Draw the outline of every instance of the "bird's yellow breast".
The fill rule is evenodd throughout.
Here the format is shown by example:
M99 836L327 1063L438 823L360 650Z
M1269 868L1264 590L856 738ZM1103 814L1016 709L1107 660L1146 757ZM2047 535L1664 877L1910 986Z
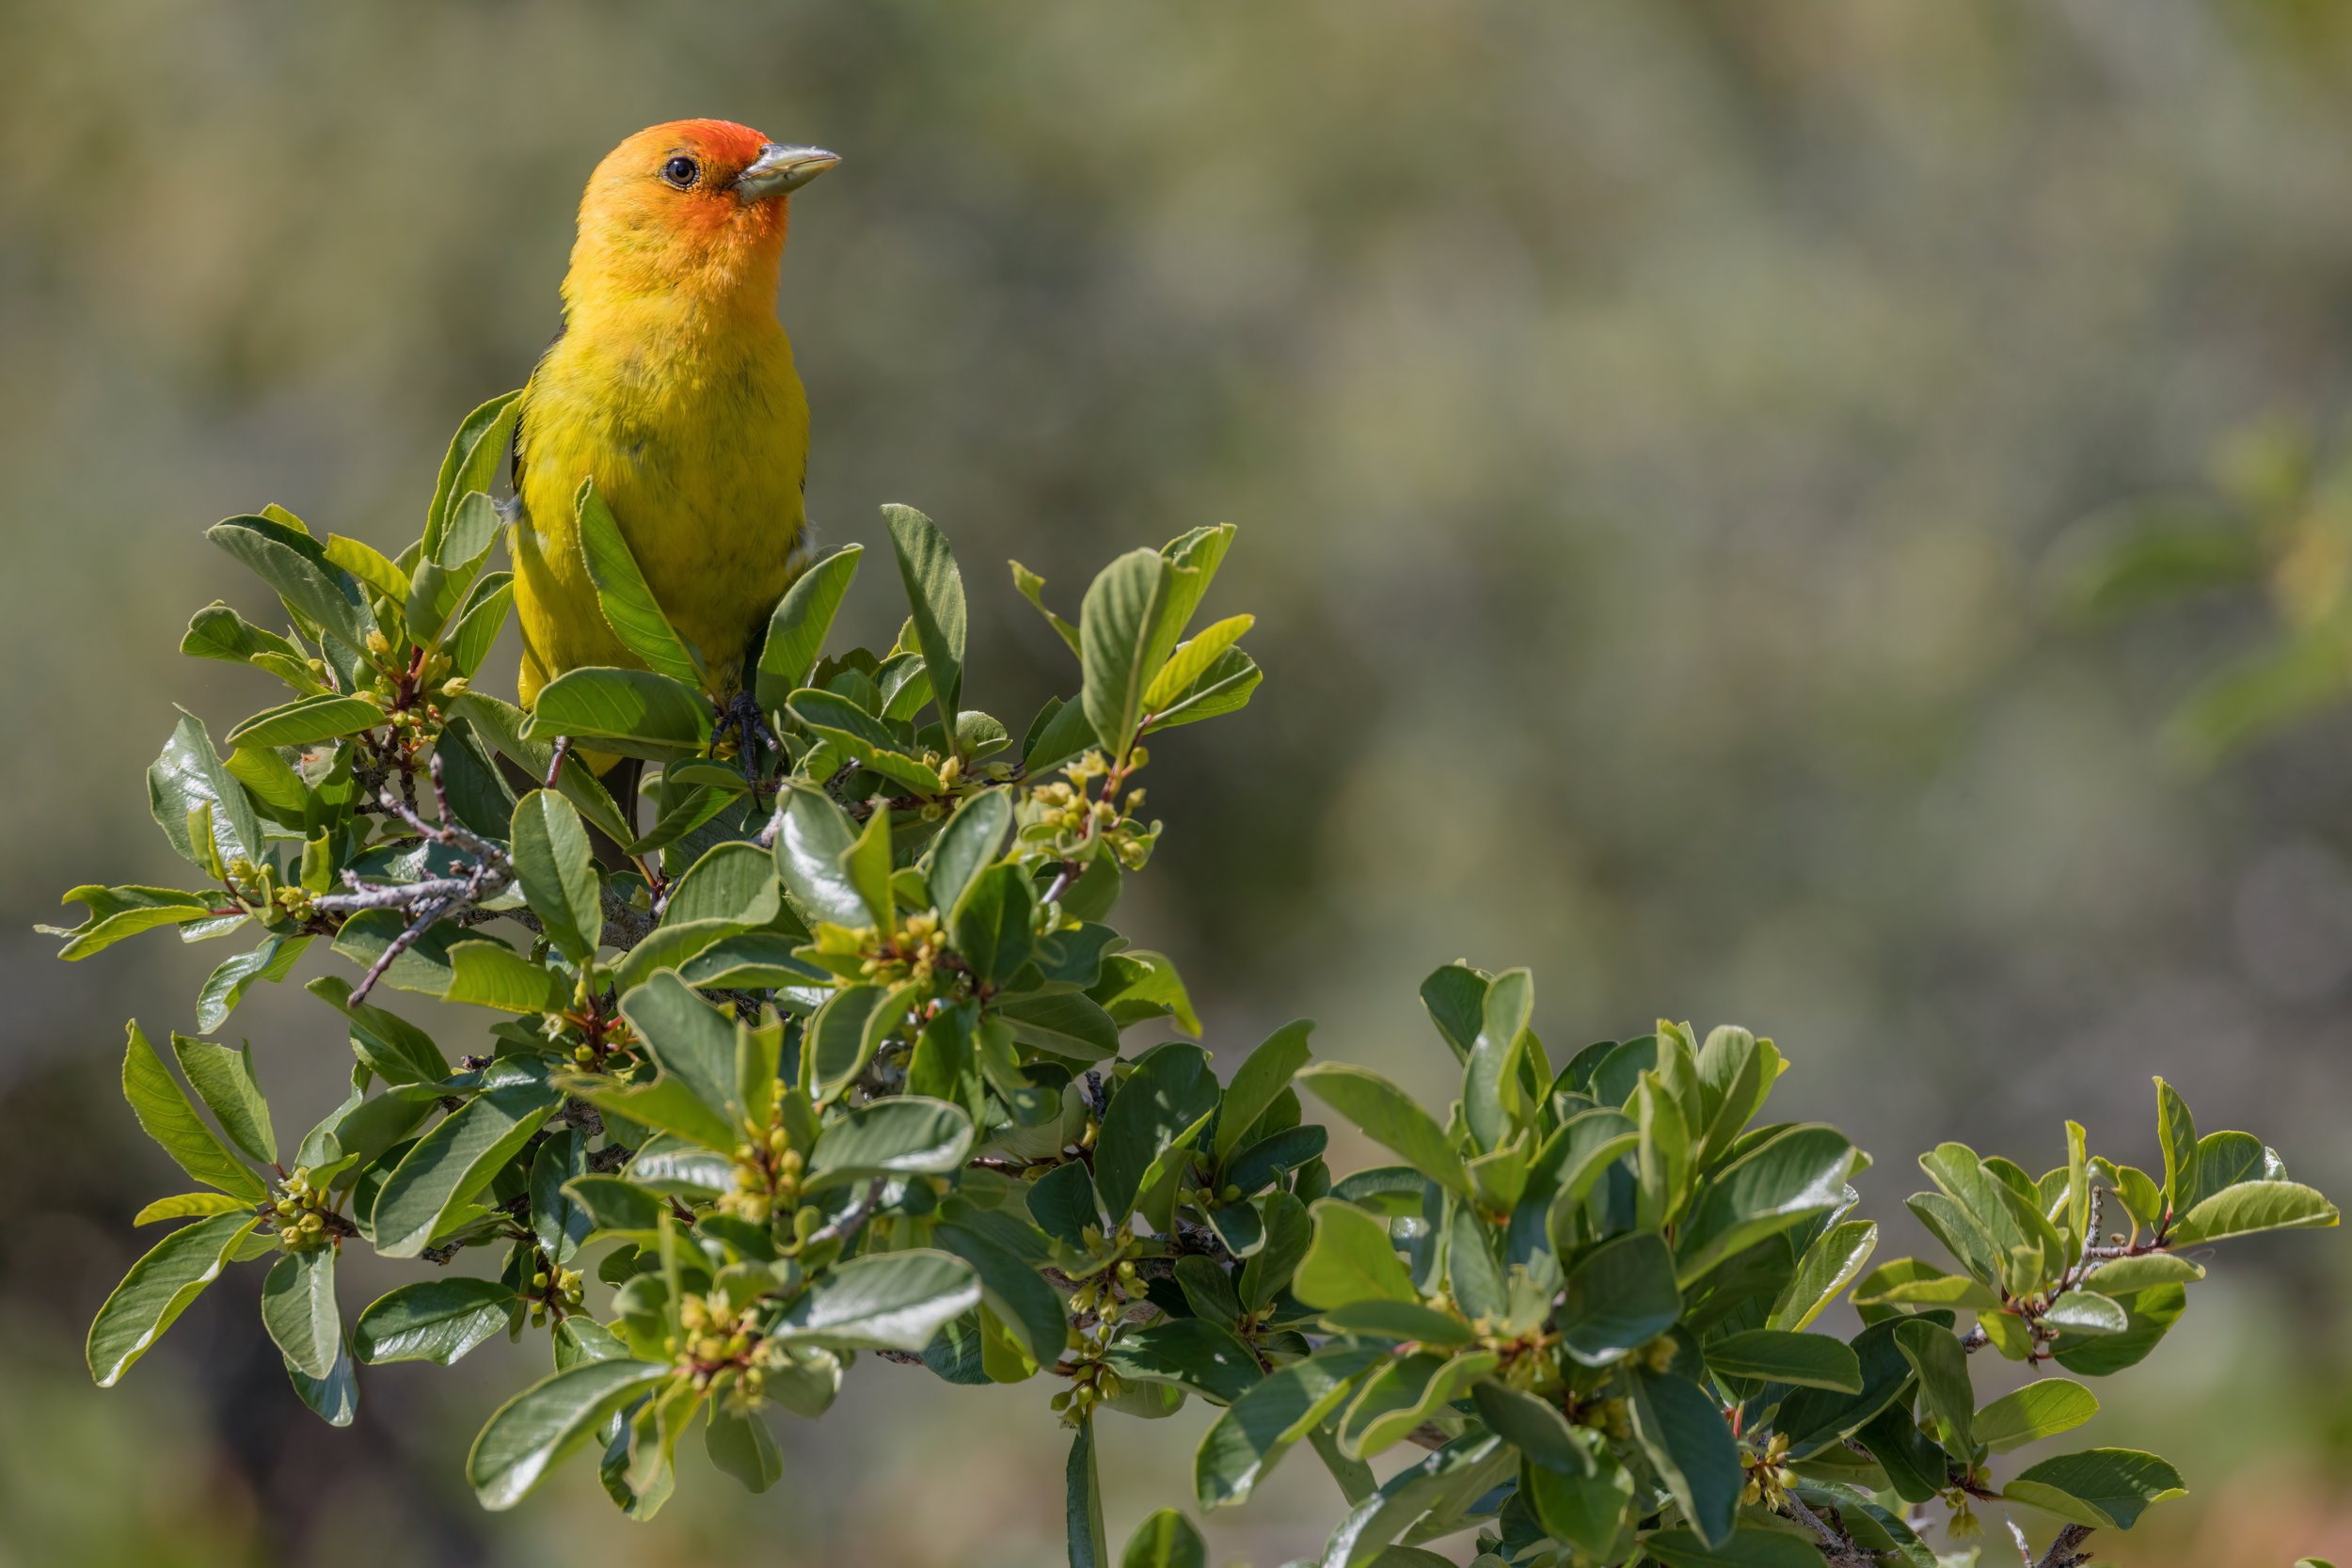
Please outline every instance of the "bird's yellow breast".
M786 333L765 310L715 324L657 298L630 309L574 320L533 373L525 394L517 436L516 609L525 649L520 695L527 706L552 675L582 664L636 664L606 626L580 556L573 503L581 479L594 477L659 603L677 630L696 645L716 681L732 685L745 652L801 562L808 412Z

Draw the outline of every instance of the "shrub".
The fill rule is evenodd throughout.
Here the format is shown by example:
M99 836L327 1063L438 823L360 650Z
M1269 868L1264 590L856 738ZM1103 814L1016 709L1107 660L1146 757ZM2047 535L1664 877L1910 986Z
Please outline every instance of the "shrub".
M293 693L213 740L183 716L148 776L153 817L201 887L78 887L68 959L167 925L189 941L259 934L212 974L167 1056L132 1023L122 1084L138 1121L201 1189L151 1203L137 1223L178 1222L101 1307L87 1341L93 1377L111 1386L229 1264L265 1261L260 1312L300 1399L331 1424L355 1418L362 1364L456 1360L494 1335L542 1340L551 1370L495 1410L464 1463L485 1507L511 1508L574 1449L591 1450L612 1502L640 1519L664 1506L691 1427L719 1468L756 1491L781 1471L771 1417L822 1417L861 1351L957 1383L1045 1381L1073 1434L1068 1470L1071 1561L1105 1563L1096 1431L1104 1413L1162 1418L1192 1397L1217 1407L1191 1477L1199 1509L1239 1503L1303 1442L1350 1499L1323 1565L1440 1563L1419 1544L1475 1529L1480 1564L1935 1563L1916 1528L2001 1499L2058 1521L2044 1564L2077 1562L2091 1528L2125 1528L2183 1482L2156 1455L2107 1447L2012 1463L2010 1452L2078 1427L2098 1406L2083 1384L2147 1358L2185 1309L2205 1244L2278 1227L2334 1226L2338 1212L2249 1133L2199 1132L2180 1094L2157 1084L2159 1168L2092 1155L2077 1124L2046 1172L1947 1143L1920 1160L1931 1187L1908 1202L1950 1259L1871 1263L1878 1227L1854 1215L1867 1154L1828 1125L1758 1123L1785 1057L1768 1038L1675 1024L1556 1057L1535 1033L1530 974L1440 967L1420 998L1463 1076L1459 1101L1434 1111L1365 1068L1311 1057L1309 1023L1281 1028L1219 1079L1201 1046L1177 1039L1122 1056L1125 1032L1200 1033L1183 980L1109 925L1122 885L1157 853L1161 824L1142 817L1145 739L1240 708L1260 683L1239 614L1191 630L1232 533L1202 529L1105 567L1068 623L1018 563L1013 579L1079 660L1078 692L1012 732L963 705L965 591L945 537L916 512L886 509L910 618L889 650L821 651L860 550L827 555L792 586L739 676L671 629L594 490L580 494L582 551L612 628L644 666L564 673L529 714L469 687L510 605L487 486L514 412L501 398L460 428L419 541L392 560L273 508L211 531L276 594L283 633L216 602L194 616L183 651L256 667ZM280 980L319 942L359 972L309 980L355 1053L349 1096L297 1139L281 1139L246 1050L214 1042L251 985ZM386 1005L387 989L485 1007L498 1019L460 1057ZM351 1245L427 1266L353 1316L337 1301L337 1262ZM1172 1508L1147 1519L1122 1563L1200 1564L1196 1528ZM1394 1157L1335 1178L1301 1089ZM2062 1370L1980 1404L1974 1372L1990 1357ZM643 801L612 794L587 752L648 765ZM1843 1292L1863 1323L1850 1339L1812 1326ZM495 1274L446 1267L480 1248ZM1382 1481L1370 1462L1417 1449Z

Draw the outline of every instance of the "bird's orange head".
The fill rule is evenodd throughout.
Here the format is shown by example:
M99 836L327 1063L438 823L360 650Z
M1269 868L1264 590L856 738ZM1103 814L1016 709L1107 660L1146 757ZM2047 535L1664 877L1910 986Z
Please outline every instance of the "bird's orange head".
M627 138L596 166L581 200L577 239L564 293L567 307L655 295L682 295L691 302L771 309L787 227L789 193L838 164L836 155L816 148L776 144L750 127L717 119L692 119L654 126Z

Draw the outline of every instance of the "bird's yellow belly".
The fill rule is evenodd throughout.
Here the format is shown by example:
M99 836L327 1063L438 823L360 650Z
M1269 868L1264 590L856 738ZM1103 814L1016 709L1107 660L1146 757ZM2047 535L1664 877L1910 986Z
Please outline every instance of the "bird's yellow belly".
M801 562L807 411L787 346L780 331L712 357L619 356L567 338L543 362L527 391L520 430L522 516L516 531L516 609L525 649L520 695L526 706L552 676L583 664L636 664L605 624L580 556L573 501L582 478L594 477L666 617L700 652L717 685L732 689L746 653Z

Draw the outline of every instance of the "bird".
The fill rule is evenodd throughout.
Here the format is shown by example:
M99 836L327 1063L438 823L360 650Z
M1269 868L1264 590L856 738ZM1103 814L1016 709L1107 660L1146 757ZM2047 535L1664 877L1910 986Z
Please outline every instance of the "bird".
M580 550L575 503L583 481L593 479L657 602L676 631L697 648L724 702L774 604L804 563L808 406L776 304L791 194L841 161L822 148L777 143L741 123L691 119L654 126L628 137L595 167L580 204L576 240L562 286L563 325L523 388L512 448L514 593L523 650L517 697L527 710L553 678L579 666L640 666L605 622Z

